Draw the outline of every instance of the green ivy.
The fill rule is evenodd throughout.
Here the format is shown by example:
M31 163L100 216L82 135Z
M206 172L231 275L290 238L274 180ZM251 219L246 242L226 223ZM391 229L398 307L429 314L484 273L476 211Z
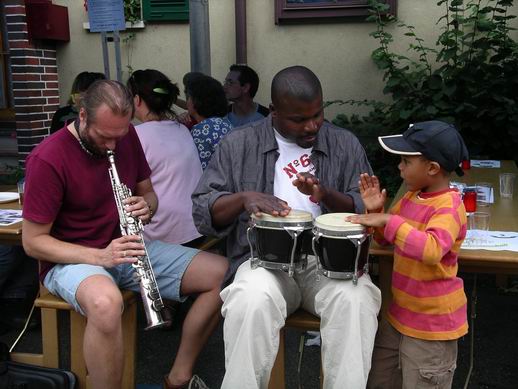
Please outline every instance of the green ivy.
M142 20L141 13L141 1L139 0L124 0L124 8L125 18L126 22L133 23Z
M371 110L365 115L339 115L335 120L336 124L347 125L361 138L364 133L377 135L402 132L409 123L437 119L455 124L463 136L472 156L500 159L518 159L518 43L509 35L513 29L508 22L517 16L510 13L514 0L440 0L435 4L445 10L437 22L442 29L434 48L426 47L413 26L407 24L388 13L388 5L378 0L369 0L371 14L367 20L376 23L376 30L369 34L378 41L379 45L372 53L372 59L384 75L384 93L392 97L389 103L373 101L348 101L339 103L357 106L366 106ZM404 34L413 39L408 48L412 56L393 52L390 48L394 36L386 30L388 25L394 25L404 30ZM374 169L386 166L373 145L369 156ZM399 176L396 168L391 175Z
M142 20L141 9L141 0L124 0L124 5L125 21L132 24ZM123 36L122 41L125 47L127 66L126 64L126 69L128 76L132 74L134 70L132 66L132 57L134 45L134 42L136 38L136 33L132 31L126 31Z

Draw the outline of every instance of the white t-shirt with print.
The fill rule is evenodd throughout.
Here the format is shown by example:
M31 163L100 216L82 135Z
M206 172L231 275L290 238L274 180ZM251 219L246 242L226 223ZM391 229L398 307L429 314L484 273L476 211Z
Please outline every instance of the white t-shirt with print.
M302 148L294 142L285 138L275 130L275 135L279 148L279 157L275 165L274 188L274 195L279 198L287 202L292 209L304 210L312 213L313 217L318 217L321 213L320 205L310 200L310 197L300 192L291 182L296 179L296 174L306 172L314 174L316 169L310 159L312 148Z

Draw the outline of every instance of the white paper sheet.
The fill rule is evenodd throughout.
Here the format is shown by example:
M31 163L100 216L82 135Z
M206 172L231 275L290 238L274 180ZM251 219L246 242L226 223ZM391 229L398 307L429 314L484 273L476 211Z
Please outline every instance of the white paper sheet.
M500 168L501 164L499 160L472 160L470 161L471 167L482 168Z
M518 232L508 231L492 231L468 230L466 237L461 247L462 249L473 250L481 250L479 249L494 251L514 251L518 252Z
M492 187L477 186L475 187L477 194L477 201L480 201L491 204L494 203L494 191Z
M0 210L0 226L8 226L16 223L22 221L22 212L21 210L1 209Z

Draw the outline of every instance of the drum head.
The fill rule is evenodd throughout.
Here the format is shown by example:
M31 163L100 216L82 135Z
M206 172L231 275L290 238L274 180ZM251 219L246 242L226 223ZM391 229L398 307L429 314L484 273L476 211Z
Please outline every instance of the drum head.
M329 213L317 217L314 222L315 230L316 230L326 236L326 235L335 237L340 236L345 236L353 234L360 234L365 232L365 227L359 224L352 223L345 220L346 216L356 215L352 213Z
M313 225L313 221L312 214L309 212L301 210L292 209L288 215L283 217L281 216L274 216L264 213L263 213L261 217L257 217L255 214L251 214L251 219L258 227L267 228L282 229L285 227L302 227L306 229L310 229Z

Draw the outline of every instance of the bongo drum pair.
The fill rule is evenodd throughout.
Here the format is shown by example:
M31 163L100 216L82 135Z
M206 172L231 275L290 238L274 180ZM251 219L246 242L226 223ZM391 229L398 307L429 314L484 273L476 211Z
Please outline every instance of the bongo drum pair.
M365 227L345 221L345 217L353 214L347 213L332 213L318 216L313 223L312 215L308 212L293 209L287 217L278 217L264 214L260 217L251 215L247 236L251 254L251 268L263 267L269 269L286 271L291 278L295 272L301 272L307 267L307 254L314 254L317 259L317 280L320 275L333 279L352 280L355 285L362 274L368 272L368 256L370 237Z

